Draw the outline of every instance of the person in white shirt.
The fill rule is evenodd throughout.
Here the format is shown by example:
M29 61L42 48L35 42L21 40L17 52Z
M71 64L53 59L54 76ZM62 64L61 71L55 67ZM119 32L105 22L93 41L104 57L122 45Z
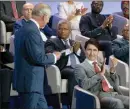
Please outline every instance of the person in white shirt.
M71 29L75 31L72 31L72 36L76 34L80 34L79 28L79 24L81 16L85 14L86 14L87 10L87 8L84 8L84 6L83 2L77 2L72 0L68 0L65 2L60 2L60 3L57 8L58 8L58 17L62 19L65 19L71 22Z

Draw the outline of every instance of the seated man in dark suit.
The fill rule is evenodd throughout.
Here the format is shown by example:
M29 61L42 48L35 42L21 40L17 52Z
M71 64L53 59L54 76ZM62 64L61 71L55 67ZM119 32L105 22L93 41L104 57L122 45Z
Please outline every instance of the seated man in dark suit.
M118 86L119 86L119 79L117 74L115 70L117 63L117 59L115 58L111 59L112 63L110 67L110 72L107 72L105 66L105 60L103 64L98 62L97 59L99 51L99 42L94 39L89 39L85 44L85 48L86 58L84 62L78 65L76 65L74 73L75 73L75 77L77 82L79 86L86 90L87 90L96 95L99 99L101 103L101 107L104 109L129 109L129 97L127 96L122 95L121 91Z
M122 34L123 38L119 38L115 39L112 43L112 48L114 56L120 60L123 61L129 65L129 24L126 24L123 29Z
M22 13L23 17L21 20L17 20L14 25L14 33L20 29L26 22L32 18L32 11L34 7L34 5L30 3L27 3L23 5ZM47 25L45 25L45 27L41 29L41 33L42 32L47 36L45 37L49 38L54 35L55 36L56 36L56 32Z
M71 31L70 23L68 21L64 20L63 20L59 22L57 30L58 37L56 38L52 38L47 41L45 45L46 51L46 52L50 53L51 51L51 53L55 51L57 51L62 52L62 56L61 57L57 62L56 64L59 68L60 69L62 78L67 79L68 79L68 91L70 99L70 103L71 101L71 100L73 89L75 84L74 77L74 67L77 63L78 64L84 60L85 56L83 51L80 46L80 43L76 42L73 42L75 41L69 39L69 38Z
M25 1L0 1L0 20L4 21L6 25L7 32L13 32L13 26L15 21L21 18L22 15L21 10L22 12L22 8L25 3Z
M80 30L82 35L90 38L94 38L100 41L101 49L101 50L105 51L105 57L107 58L107 62L108 64L109 56L110 56L112 52L111 47L111 41L115 39L116 37L117 32L117 28L116 27L112 27L113 16L111 16L111 15L106 18L106 16L99 13L102 11L103 7L103 1L92 1L91 8L91 12L81 17L80 24L79 23Z

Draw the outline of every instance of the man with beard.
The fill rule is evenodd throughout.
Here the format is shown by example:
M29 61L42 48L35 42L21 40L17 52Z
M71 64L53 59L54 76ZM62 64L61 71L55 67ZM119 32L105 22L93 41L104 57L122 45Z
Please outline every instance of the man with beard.
M112 51L111 48L111 41L115 39L116 39L117 29L114 27L112 27L113 16L111 16L111 15L107 17L104 15L100 14L101 10L102 12L103 5L103 1L92 1L91 8L92 8L92 12L85 14L87 15L82 16L80 22L80 26L79 24L80 30L82 35L90 38L94 38L98 40L99 40L101 46L101 50L105 51L105 57L107 58L107 62L108 64L109 56L110 56Z

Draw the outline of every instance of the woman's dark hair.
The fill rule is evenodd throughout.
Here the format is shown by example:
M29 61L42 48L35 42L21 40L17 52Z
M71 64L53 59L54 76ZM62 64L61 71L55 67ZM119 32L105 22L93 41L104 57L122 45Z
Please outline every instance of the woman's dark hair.
M89 44L91 44L97 47L98 49L99 50L100 50L100 46L99 42L95 39L94 38L90 38L89 40L85 42L85 44L84 48L86 49Z

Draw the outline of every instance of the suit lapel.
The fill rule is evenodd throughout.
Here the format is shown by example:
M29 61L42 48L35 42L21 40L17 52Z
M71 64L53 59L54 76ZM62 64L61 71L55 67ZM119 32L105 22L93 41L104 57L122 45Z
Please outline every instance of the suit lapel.
M87 72L87 76L90 77L91 77L96 74L94 70L94 67L93 66L89 64L87 60L85 60L82 64L82 65Z
M57 45L59 48L66 49L65 45L64 44L60 38L57 38Z

